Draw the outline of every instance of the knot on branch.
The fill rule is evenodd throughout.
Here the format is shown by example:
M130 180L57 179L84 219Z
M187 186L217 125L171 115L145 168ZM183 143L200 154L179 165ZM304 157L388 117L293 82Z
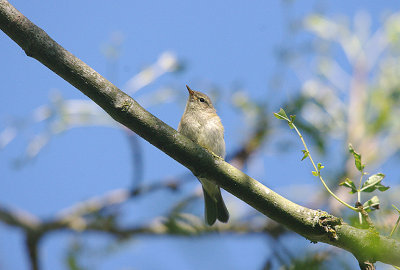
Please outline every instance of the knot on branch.
M368 261L360 262L359 260L359 265L361 270L375 270L375 268L374 264Z
M335 229L334 226L342 224L342 223L341 219L334 216L330 215L326 213L322 216L319 217L318 222L319 226L323 229L325 233L327 233L330 240L333 241L338 240L338 237Z
M121 106L121 108L122 112L126 112L129 111L130 107L133 105L133 101L132 99L128 99L126 100L125 100Z

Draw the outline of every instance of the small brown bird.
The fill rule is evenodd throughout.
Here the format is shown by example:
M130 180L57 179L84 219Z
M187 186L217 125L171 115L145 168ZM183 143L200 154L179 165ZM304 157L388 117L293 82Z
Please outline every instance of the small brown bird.
M178 127L179 132L223 159L225 155L224 128L209 97L203 93L191 89L186 85L189 95L185 110ZM224 202L220 191L220 187L210 180L203 178L198 178L202 185L205 203L205 219L208 225L213 225L217 219L222 222L226 223L229 218L229 213Z

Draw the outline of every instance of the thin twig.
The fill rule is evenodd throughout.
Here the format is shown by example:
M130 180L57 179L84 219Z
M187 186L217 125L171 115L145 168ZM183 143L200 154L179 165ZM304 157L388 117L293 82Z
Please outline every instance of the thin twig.
M302 135L295 125L295 124L292 123L293 127L297 133L301 140L305 149L305 150L308 154L308 156L314 168L315 172L317 172L320 180L324 186L327 191L337 200L344 205L352 210L357 211L358 211L358 209L350 205L342 200L333 192L332 192L323 179L321 175L319 170L313 160L310 152L308 149L308 148Z

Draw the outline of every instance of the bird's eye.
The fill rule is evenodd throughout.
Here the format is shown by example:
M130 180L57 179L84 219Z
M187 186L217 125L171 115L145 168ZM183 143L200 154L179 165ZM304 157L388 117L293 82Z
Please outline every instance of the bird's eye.
M205 102L205 99L203 98L198 99L201 101L199 102Z

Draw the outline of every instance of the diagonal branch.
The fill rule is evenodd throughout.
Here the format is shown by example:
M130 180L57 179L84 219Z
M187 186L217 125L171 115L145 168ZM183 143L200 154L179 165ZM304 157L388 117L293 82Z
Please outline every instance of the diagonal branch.
M395 265L400 265L400 242L381 236L375 231L358 229L342 223L340 219L323 212L302 207L284 198L221 159L215 156L179 133L145 110L134 100L104 78L83 62L59 45L42 30L30 21L5 0L0 0L0 28L24 50L27 55L36 59L77 88L95 102L117 121L124 125L189 169L196 175L212 179L223 188L267 216L314 242L319 241L342 248L353 253L360 262L372 262L379 261Z

